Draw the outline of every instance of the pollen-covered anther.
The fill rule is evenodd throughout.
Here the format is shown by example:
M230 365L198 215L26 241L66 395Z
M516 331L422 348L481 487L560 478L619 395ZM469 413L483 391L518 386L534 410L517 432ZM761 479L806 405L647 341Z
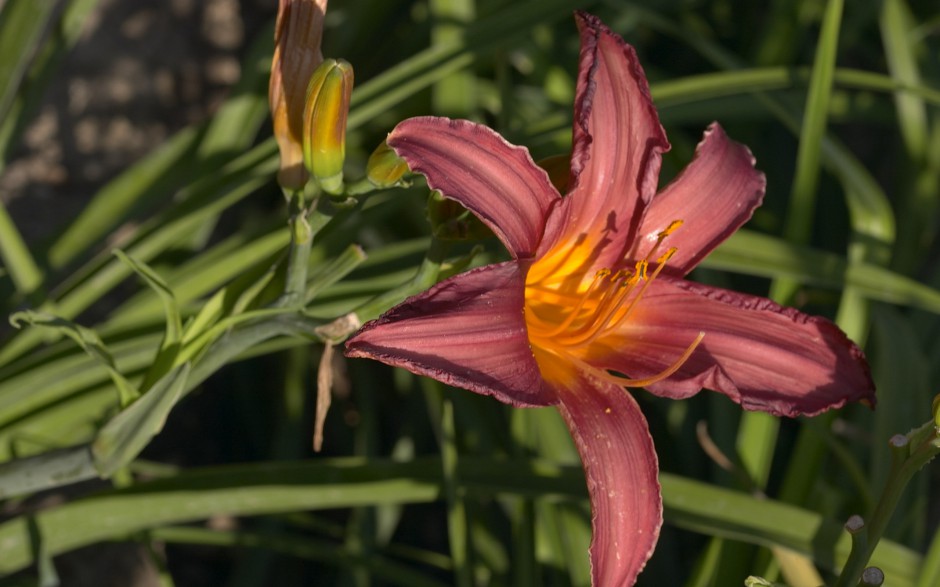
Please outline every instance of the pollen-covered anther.
M644 259L636 263L636 271L631 279L636 279L636 281L643 280L648 280L647 270L649 265L648 261Z
M676 219L671 222L664 230L660 231L657 235L657 240L661 241L674 232L684 224L684 220Z
M671 257L677 252L677 247L672 247L667 250L664 254L657 259L656 263L660 266L666 264Z
M649 251L646 257L648 259L654 255L655 255L659 248L667 237L673 233L684 224L684 220L678 219L672 221L666 228L656 234L656 239Z

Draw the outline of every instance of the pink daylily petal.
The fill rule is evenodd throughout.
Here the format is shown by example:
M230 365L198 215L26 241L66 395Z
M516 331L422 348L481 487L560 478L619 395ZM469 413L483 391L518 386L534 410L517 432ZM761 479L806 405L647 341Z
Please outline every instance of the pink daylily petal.
M411 169L425 175L430 187L459 202L474 213L493 230L515 258L527 258L533 255L541 238L548 210L561 197L550 182L546 173L534 163L527 149L512 145L491 129L468 121L434 117L418 117L399 122L386 141L409 165Z
M368 323L346 343L346 356L376 359L390 365L402 367L414 373L431 377L447 384L494 396L506 403L519 406L547 405L554 402L554 396L545 388L528 342L522 306L523 302L524 274L516 262L509 262L475 269L442 282L425 292L407 300L379 318Z
M670 148L650 97L647 82L634 50L592 15L578 12L576 16L582 42L574 117L570 188L565 218L558 218L559 227L553 226L551 242L544 243L539 252L544 252L559 238L573 240L587 231L592 242L605 241L614 243L597 250L597 265L609 265L623 257L630 242L643 208L656 192L662 153Z
M657 235L676 219L684 223L664 241L665 246L678 248L664 270L673 275L685 275L717 246L747 221L762 201L766 184L765 175L754 168L754 158L746 147L730 140L718 124L714 122L706 131L703 139L696 148L695 158L664 190L653 199L641 221L631 258L642 259L657 240Z
M591 549L592 585L599 586L632 585L654 550L662 522L662 506L657 457L645 418L631 394L611 384L593 379L588 373L580 373L576 385L557 390L560 401L558 408L568 424L581 456L591 500L593 523L593 536Z
M647 387L654 394L672 398L688 397L705 388L721 392L747 409L787 416L810 415L841 406L849 401L875 402L874 385L862 353L833 322L777 305L770 300L661 276L651 286L629 320L616 334L605 337L592 348L589 362L594 366L622 373L632 378L644 378L660 373L676 361L701 332L705 333L701 343L676 373L665 380Z

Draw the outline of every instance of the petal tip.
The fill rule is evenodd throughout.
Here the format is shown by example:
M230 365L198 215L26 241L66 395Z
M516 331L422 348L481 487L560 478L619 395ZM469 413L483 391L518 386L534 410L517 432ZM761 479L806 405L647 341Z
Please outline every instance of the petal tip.
M634 47L606 26L597 16L579 10L574 13L581 39L578 82L579 90L574 109L574 125L576 130L572 147L571 170L568 193L576 189L582 172L591 156L590 148L594 141L589 125L595 94L598 90L598 72L601 53L612 56L607 66L625 65L639 95L642 111L651 123L645 147L648 153L644 165L645 171L637 174L638 189L649 198L655 193L661 155L671 148L652 99L646 75Z

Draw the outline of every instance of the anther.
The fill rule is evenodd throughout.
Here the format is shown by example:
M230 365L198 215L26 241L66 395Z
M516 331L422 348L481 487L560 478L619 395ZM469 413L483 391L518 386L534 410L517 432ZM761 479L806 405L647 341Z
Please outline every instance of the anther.
M657 239L661 241L671 234L680 227L684 224L684 220L678 219L672 221L664 230L660 231L657 235Z
M657 259L656 263L661 266L667 262L677 251L677 247L672 247L667 250L664 254Z

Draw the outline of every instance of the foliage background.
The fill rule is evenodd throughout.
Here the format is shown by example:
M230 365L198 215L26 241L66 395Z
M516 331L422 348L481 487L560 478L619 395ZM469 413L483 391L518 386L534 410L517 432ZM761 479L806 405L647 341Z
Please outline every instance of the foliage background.
M664 182L688 162L706 124L718 119L733 138L750 146L769 181L766 201L747 228L715 253L692 278L763 295L835 319L869 354L881 402L875 413L857 406L810 421L783 421L748 413L709 392L685 402L665 402L637 393L653 429L664 473L667 527L640 585L740 585L747 574L778 577L795 586L831 581L849 548L839 526L852 513L869 513L889 472L888 438L927 421L939 374L937 204L940 193L940 127L937 123L940 15L933 3L904 0L845 4L831 0L685 1L332 0L327 19L323 54L347 59L357 70L347 156L347 176L360 177L368 155L399 119L431 113L485 121L538 158L567 151L578 46L571 10L588 8L637 48L673 148L664 161ZM0 585L107 585L95 569L115 584L232 585L586 585L590 521L577 454L553 410L518 410L374 364L335 359L336 381L323 454L311 452L315 376L322 345L299 336L276 336L246 350L177 404L163 429L135 463L111 478L2 501ZM221 286L236 297L260 283L259 305L278 283L262 281L269 267L283 265L287 225L265 108L274 3L225 0L157 2L6 0L0 9L0 195L6 208L0 232L5 274L0 282L4 313L38 307L97 330L127 379L138 383L157 352L167 319L157 295L108 251L117 246L153 268L171 288L184 316L194 317ZM120 405L107 370L58 332L4 327L0 359L0 459L10 461L89 441ZM324 323L409 280L429 249L426 191L419 179L412 188L373 194L318 233L311 258L311 286L324 285L307 304L313 317ZM876 558L893 584L926 587L940 583L937 474L928 470L910 485ZM493 238L449 245L452 262L481 244L471 263L482 264L505 255ZM326 271L359 243L369 258L340 275Z

